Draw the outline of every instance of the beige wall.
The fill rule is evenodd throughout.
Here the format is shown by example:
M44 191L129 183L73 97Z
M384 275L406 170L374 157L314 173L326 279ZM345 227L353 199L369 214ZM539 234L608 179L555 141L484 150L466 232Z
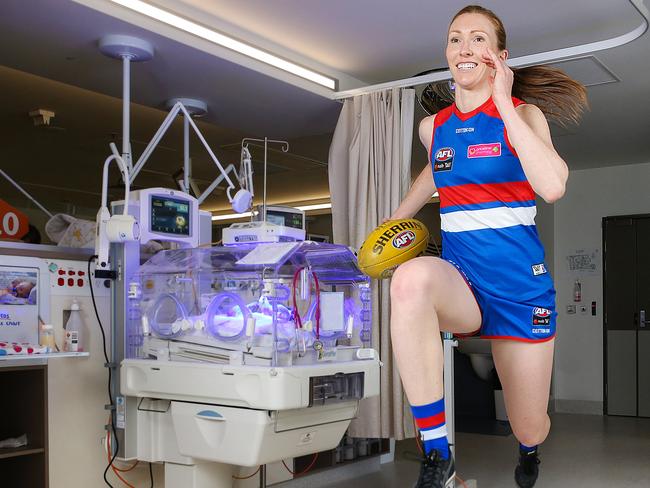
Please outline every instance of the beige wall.
M555 204L554 216L555 270L558 310L558 337L556 345L555 374L555 398L569 410L585 413L598 413L602 411L603 389L603 301L602 261L596 275L580 276L582 287L582 303L590 305L592 300L597 302L597 315L566 314L566 304L572 304L573 283L577 276L569 271L566 262L566 254L575 249L598 249L602 260L602 218L607 216L645 214L650 213L650 193L647 189L650 178L650 163L644 164L615 166L571 172L565 197Z

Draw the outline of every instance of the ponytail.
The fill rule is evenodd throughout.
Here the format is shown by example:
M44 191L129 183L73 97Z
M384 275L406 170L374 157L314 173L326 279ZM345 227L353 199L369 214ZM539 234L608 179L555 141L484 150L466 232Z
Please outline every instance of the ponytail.
M562 71L556 68L548 66L531 66L529 67L513 69L514 77L512 92L513 96L538 106L547 117L560 125L565 126L571 123L577 124L582 114L588 105L586 88L580 83L569 77Z

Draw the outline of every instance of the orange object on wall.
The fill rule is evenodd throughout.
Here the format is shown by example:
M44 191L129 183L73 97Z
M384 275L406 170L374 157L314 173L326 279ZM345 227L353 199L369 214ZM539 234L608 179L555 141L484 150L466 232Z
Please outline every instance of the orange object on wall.
M29 221L27 216L0 198L0 240L19 240L29 231Z

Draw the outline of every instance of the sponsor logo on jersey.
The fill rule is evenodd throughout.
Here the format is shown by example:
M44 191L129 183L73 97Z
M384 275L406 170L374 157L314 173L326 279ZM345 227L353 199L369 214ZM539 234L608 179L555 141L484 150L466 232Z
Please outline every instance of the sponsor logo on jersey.
M548 334L551 332L550 328L533 328L532 331L532 333L537 334Z
M494 157L501 156L501 143L497 142L496 143L492 143L472 145L468 146L467 153L467 158L473 158Z
M475 131L476 130L472 127L463 127L462 128L458 128L454 131L458 134L461 133L471 133Z
M534 275L535 276L536 276L548 273L547 272L544 262L539 264L536 264L532 265L532 271Z
M400 249L407 247L415 241L416 237L414 231L408 230L399 234L393 238L392 243L393 247Z
M374 243L372 252L376 254L381 254L383 250L385 245L394 237L407 230L412 229L422 230L422 226L416 222L406 221L392 226L383 232L377 239Z
M532 323L536 326L550 325L552 315L552 311L548 309L539 307L535 307L533 310Z
M453 148L449 147L445 147L438 150L435 155L434 168L434 172L445 171L450 171L452 168L454 156L455 152Z

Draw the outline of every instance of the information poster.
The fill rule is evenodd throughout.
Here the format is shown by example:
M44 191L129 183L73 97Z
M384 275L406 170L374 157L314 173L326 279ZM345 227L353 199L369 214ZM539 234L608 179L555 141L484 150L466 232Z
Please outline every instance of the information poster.
M0 266L0 341L7 342L34 342L38 337L38 323L39 313L37 300L38 270L31 268Z
M597 274L599 271L600 254L599 249L578 249L570 251L566 257L567 261L568 271L576 273L593 274Z

